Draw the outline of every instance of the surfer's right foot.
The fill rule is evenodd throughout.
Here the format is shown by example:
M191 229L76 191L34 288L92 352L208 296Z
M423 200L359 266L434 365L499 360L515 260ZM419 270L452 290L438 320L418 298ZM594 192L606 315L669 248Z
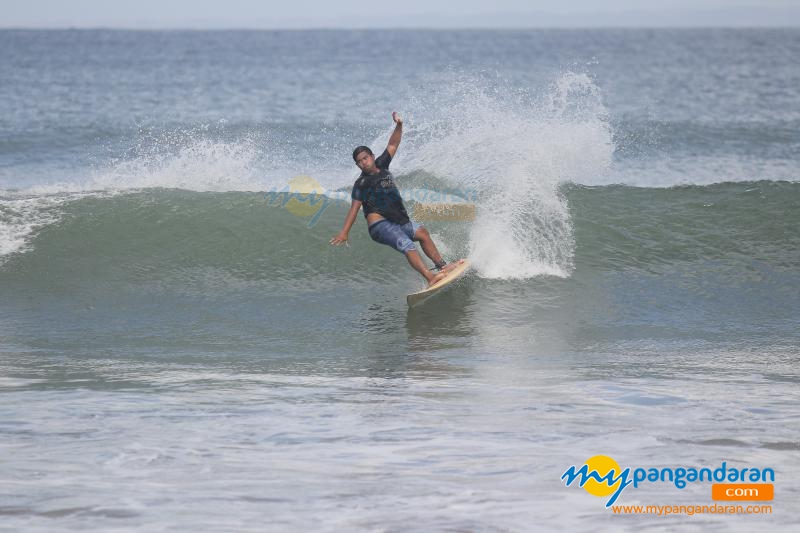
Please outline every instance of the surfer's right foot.
M434 285L445 278L447 274L444 271L434 275L434 277L430 279L428 283L428 287L430 287Z

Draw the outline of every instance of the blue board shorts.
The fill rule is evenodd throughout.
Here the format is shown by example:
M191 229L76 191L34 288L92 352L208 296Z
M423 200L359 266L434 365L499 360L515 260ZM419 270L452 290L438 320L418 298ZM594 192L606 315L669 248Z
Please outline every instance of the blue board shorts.
M401 225L384 219L371 224L368 229L370 236L376 242L390 246L396 250L405 254L416 249L413 240L415 233L422 226L412 221Z

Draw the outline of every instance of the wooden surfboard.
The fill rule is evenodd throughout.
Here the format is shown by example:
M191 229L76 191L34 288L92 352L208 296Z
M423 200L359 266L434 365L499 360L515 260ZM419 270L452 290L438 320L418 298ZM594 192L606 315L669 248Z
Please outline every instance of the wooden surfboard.
M463 276L470 269L470 262L465 259L461 259L455 262L457 266L450 270L445 277L432 286L417 292L413 293L407 295L407 302L410 307L419 303L438 292L442 289Z

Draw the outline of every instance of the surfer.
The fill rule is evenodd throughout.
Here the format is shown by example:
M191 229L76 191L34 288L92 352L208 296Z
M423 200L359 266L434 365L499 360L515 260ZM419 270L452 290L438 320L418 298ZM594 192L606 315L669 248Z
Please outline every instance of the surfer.
M376 242L390 246L405 255L410 265L425 278L430 287L445 277L447 272L456 266L443 260L426 228L410 219L404 205L391 173L388 169L401 141L403 121L398 112L393 112L392 117L396 125L384 152L376 158L369 147L359 146L353 151L353 159L362 172L353 187L351 195L352 203L342 230L329 241L337 246L348 242L349 232L356 219L358 211L363 207L370 237ZM413 241L419 242L425 255L432 260L438 272L434 274L427 268L415 246Z

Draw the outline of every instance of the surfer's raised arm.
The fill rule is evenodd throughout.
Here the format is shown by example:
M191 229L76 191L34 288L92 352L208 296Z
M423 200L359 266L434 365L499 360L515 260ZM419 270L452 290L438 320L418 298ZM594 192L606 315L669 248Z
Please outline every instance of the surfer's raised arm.
M396 125L394 130L390 137L388 145L386 149L391 157L395 157L394 156L397 150L401 141L402 133L403 120L397 112L393 112L392 117Z
M352 202L350 209L347 215L343 228L340 233L333 237L329 242L332 244L337 246L343 244L347 244L348 240L349 232L355 221L362 204L362 202L354 199Z

